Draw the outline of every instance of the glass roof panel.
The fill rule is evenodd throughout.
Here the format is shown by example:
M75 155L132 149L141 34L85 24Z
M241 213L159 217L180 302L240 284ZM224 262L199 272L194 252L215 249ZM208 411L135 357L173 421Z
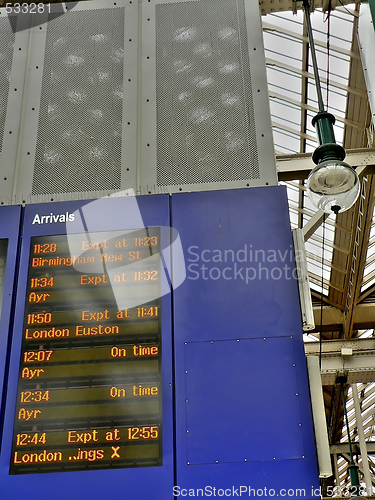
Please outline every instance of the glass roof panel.
M370 232L369 237L369 243L367 251L366 260L366 264L364 269L363 278L361 289L361 292L364 292L375 284L375 223L375 207L372 216L372 220Z

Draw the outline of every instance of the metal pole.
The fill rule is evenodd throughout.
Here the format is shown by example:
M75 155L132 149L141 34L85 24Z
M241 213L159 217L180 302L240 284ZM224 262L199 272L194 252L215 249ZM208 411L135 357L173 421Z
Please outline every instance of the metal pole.
M341 391L343 403L343 406L345 418L347 430L349 448L350 456L350 464L348 468L351 482L351 497L356 497L360 496L360 486L358 472L358 466L354 462L351 442L349 425L346 407L346 402L344 390L344 385L341 381Z
M338 468L337 459L337 455L336 452L333 456L334 469L335 479L337 490L338 491L340 491L340 480Z
M362 467L365 479L367 492L368 495L371 496L372 488L372 483L368 460L367 449L364 432L362 417L359 400L357 386L356 384L351 384L356 420L356 424L358 432L360 449L361 454L362 458Z
M313 38L310 17L309 0L303 0L303 8L304 10L308 37L310 48L311 55L316 87L318 102L319 112L324 112L324 105L322 96L322 92L319 75L317 62L316 55L315 46Z

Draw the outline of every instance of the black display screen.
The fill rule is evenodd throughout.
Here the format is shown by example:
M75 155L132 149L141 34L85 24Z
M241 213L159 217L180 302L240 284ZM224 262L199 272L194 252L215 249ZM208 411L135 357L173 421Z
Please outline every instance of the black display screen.
M95 243L89 242L85 234L32 237L27 282L25 311L10 472L14 474L148 466L162 465L161 333L160 266L160 228L146 228L125 233L119 232L95 233Z

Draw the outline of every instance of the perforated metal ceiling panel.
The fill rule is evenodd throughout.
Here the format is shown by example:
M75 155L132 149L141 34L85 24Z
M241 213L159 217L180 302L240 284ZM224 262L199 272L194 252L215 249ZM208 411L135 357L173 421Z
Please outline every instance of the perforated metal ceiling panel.
M121 0L110 2L98 0L77 3L64 14L53 5L37 18L31 14L22 17L29 25L15 35L24 44L20 53L16 50L13 56L11 80L19 91L8 94L13 98L11 122L13 146L12 161L7 162L9 184L12 188L0 186L0 199L11 196L11 203L49 201L98 197L123 189L134 188L139 194L274 185L277 181L269 109L263 45L258 5L242 0L202 0L188 1L144 0L140 2ZM25 58L23 74L16 74L21 65L15 61Z
M111 1L79 2L62 15L60 6L53 5L40 16L30 18L30 29L25 30L29 37L27 48L27 74L24 78L25 86L24 92L20 95L22 104L20 132L13 182L13 202L35 202L98 197L129 187L136 188L137 111L138 5L126 0Z
M11 26L7 18L0 18L0 153L1 155L3 142L5 121L8 101L8 97L11 71L14 48L15 35L12 31Z
M147 185L150 190L163 188L169 191L217 189L224 187L242 187L277 183L273 154L273 144L271 138L261 33L257 6L245 5L244 0L205 0L185 2L150 1L144 7L142 42L144 49L143 68L143 84L142 147L142 184ZM153 108L147 103L155 103L156 115L156 139L152 138ZM152 67L156 69L156 92L147 81L151 81ZM156 176L151 174L153 161L157 166Z
M94 10L72 12L62 16L50 14L48 19L41 99L41 105L39 113L38 134L32 190L32 194L38 194L121 188L121 164L123 65L124 8L109 8Z
M218 1L202 2L187 2L156 6L157 44L156 48L157 120L157 179L159 185L187 184L252 179L260 179L258 153L255 138L253 100L243 2L234 2L230 0L220 0L220 9Z
M23 101L22 97L24 93L27 63L29 39L29 19L11 17L12 25L4 10L0 8L0 176L0 204L9 204L14 202L13 191L16 180L16 168L19 144Z

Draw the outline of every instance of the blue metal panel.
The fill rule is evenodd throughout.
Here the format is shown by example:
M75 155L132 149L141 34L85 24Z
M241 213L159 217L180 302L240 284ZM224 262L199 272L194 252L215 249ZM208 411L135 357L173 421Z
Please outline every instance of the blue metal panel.
M125 230L139 228L139 213L135 210L134 197L101 199L91 203L84 201L27 206L25 211L19 281L10 367L10 371L0 466L1 497L5 500L18 500L24 497L37 500L50 500L52 497L57 500L92 498L126 498L130 500L165 500L172 490L173 481L172 408L171 319L170 294L162 297L162 341L163 361L162 365L163 395L163 465L158 467L141 467L129 469L81 471L73 472L39 474L9 475L9 467L11 456L12 435L16 401L17 384L23 326L23 320L31 236L64 234L66 230L65 224L60 222L52 223L45 219L43 224L33 223L36 214L43 215L72 213L79 208L84 216L84 223L76 219L69 232L94 231ZM136 205L139 209L145 226L169 226L169 197L165 195L154 196L139 198ZM164 241L163 245L168 247L168 241Z
M185 347L187 450L187 461L192 464L295 459L301 459L305 453L303 444L294 355L291 337L249 339L187 343Z
M1 394L0 403L0 424L3 419L2 408L3 400L5 395L4 380L7 358L6 360L8 342L10 338L9 332L11 316L11 309L13 298L14 278L16 270L16 264L18 241L21 213L21 207L17 206L5 206L0 208L0 239L7 239L7 252L5 270L3 268L1 277L2 283L2 304L0 304L0 309L1 313L0 318L0 390Z
M305 489L305 493L287 494L296 498L315 498L319 485L299 305L286 192L283 186L240 190L179 194L172 197L173 227L179 231L187 266L187 279L174 293L174 339L175 343L177 486L188 489L213 487L225 489L244 486L262 490L272 488L277 496L282 489ZM176 268L183 263L176 256L172 263Z

